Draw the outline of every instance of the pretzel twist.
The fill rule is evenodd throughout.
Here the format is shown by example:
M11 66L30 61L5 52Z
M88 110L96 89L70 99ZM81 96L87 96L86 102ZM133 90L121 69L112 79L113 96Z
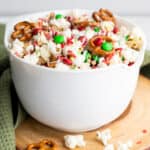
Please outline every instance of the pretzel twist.
M93 27L99 26L99 23L95 21L90 21L86 20L80 21L82 20L74 20L72 24L74 28L84 27L82 28L84 28L88 26Z
M34 26L34 24L26 21L21 22L17 23L14 27L14 32L11 34L11 38L14 39L19 39L21 41L28 41L32 38L33 34L32 36L32 30Z
M28 145L27 149L25 150L36 150L34 149L39 150L56 150L57 148L56 143L52 142L54 141L48 140L44 139L46 140L44 140L39 143L32 144Z
M116 24L116 20L113 14L111 13L113 12L108 11L110 10L104 9L101 8L98 12L94 12L92 16L93 16L93 18L96 22L107 21L111 21L115 24Z

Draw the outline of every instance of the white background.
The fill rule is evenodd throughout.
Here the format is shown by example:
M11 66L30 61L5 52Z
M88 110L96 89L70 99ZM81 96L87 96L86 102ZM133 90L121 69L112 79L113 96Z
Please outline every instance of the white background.
M0 0L0 15L16 15L16 14L29 12L36 11L41 11L50 9L54 9L59 8L57 9L64 8L84 8L93 9L103 7L111 9L114 11L115 11L120 14L133 15L150 15L150 0Z

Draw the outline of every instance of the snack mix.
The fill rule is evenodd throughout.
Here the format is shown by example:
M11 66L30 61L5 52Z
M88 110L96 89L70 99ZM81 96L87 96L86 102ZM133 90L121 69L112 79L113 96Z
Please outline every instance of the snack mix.
M126 65L131 66L135 63L139 55L139 51L142 47L143 43L141 34L140 30L136 27L129 29L125 26L119 24L116 18L109 10L101 8L99 11L91 13L82 13L78 10L74 10L69 13L65 15L60 13L56 13L52 12L46 16L35 20L18 22L14 27L14 31L12 33L10 37L10 42L11 52L18 57L29 63L34 64L40 65L46 67L53 68L59 70L80 70L93 69L105 67L118 64L122 64Z

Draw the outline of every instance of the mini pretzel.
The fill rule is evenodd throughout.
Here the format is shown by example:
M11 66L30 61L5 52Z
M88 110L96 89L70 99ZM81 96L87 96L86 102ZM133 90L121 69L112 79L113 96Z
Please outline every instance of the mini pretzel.
M27 149L25 150L56 150L57 148L56 144L52 141L50 140L45 140L41 141L41 142L36 144L32 144L28 145Z
M44 140L40 142L40 147L44 149L40 149L43 150L56 150L57 148L56 143L52 142L54 141L48 140Z
M88 46L88 50L92 52L94 54L102 56L106 56L106 55L114 53L115 49L114 48L110 51L106 51L101 48L101 46L96 46L94 43L94 41L98 38L102 39L103 41L110 42L113 44L113 40L109 37L107 36L103 36L97 35L95 36L89 40Z
M21 41L29 41L32 37L32 30L34 26L34 24L26 21L21 22L17 23L14 27L14 31L11 35L11 38L14 39L19 39Z
M28 145L28 146L26 150L42 150L40 146L40 144L32 144Z
M113 12L108 11L110 10L104 9L101 8L98 12L94 12L93 15L93 17L96 22L105 21L111 21L115 24L116 24L116 20L112 13Z
M76 21L73 21L73 27L77 28L82 27L84 28L88 26L93 26L91 27L99 26L99 23L98 23L94 21L90 21L86 20L82 21L78 20L74 20Z

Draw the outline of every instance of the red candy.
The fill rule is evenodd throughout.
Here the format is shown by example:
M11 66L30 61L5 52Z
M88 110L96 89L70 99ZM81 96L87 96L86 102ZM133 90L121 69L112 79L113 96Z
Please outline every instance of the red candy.
M97 40L96 38L94 42L95 46L100 46L102 44L103 40L101 38L97 38Z
M113 32L114 34L118 33L119 30L118 27L115 26L113 30Z
M80 36L78 39L82 44L83 47L86 46L88 40L87 39L85 36Z
M118 51L122 51L124 49L122 48L117 48L114 50Z

